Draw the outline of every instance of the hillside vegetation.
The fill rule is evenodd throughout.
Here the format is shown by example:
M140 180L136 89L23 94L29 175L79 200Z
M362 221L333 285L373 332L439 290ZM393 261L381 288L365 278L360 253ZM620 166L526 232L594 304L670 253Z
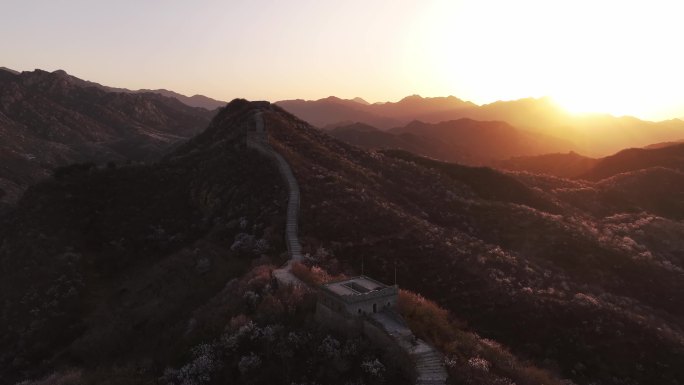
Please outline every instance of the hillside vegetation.
M282 237L286 191L275 168L254 151L246 148L244 140L252 116L237 104L225 109L204 133L154 165L115 165L103 168L86 165L72 166L59 170L53 178L30 188L12 211L0 218L0 289L3 300L0 310L0 374L2 384L28 377L35 378L52 368L76 366L89 373L101 367L106 372L120 365L142 366L147 375L153 375L183 354L211 327L196 318L195 312L222 292L229 279L241 277L261 257L261 263L279 263L285 248ZM225 324L214 326L222 331Z
M540 366L560 371L562 375L579 383L634 384L646 383L677 384L684 380L680 362L684 359L681 302L684 297L682 226L662 210L657 210L645 195L618 187L530 174L508 174L425 160L399 152L370 152L339 142L283 112L265 116L273 146L291 163L302 189L302 236L310 254L333 275L349 266L358 269L364 256L366 273L390 282L396 261L400 285L431 299L468 323L477 333L510 346L513 352L533 359ZM610 187L630 200L613 200L609 210L600 211ZM571 195L585 193L579 200Z
M155 164L99 167L84 163L55 170L53 178L30 188L14 208L0 218L0 289L4 294L0 317L0 376L6 384L22 380L98 383L300 383L409 383L411 376L404 361L355 337L332 333L311 322L312 300L308 293L276 287L269 272L286 258L283 236L286 191L274 165L244 144L247 131L254 128L254 114L261 111L271 146L288 160L301 188L301 241L313 267L305 267L312 282L360 273L363 260L366 274L385 282L393 282L396 265L398 283L403 290L400 309L418 335L435 343L446 355L452 384L557 384L566 380L580 384L684 384L683 368L684 228L681 223L681 172L667 167L622 173L600 181L566 179L527 172L506 172L437 161L399 150L367 151L335 139L272 104L235 100L219 113L206 130Z

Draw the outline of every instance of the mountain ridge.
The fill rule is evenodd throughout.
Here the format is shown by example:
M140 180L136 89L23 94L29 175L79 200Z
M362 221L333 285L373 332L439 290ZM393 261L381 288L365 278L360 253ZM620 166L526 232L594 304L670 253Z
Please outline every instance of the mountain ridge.
M1 199L5 202L15 201L24 189L30 184L49 175L53 168L76 162L149 161L156 159L177 143L190 137L205 127L214 113L204 109L187 106L176 99L149 93L126 93L110 92L61 71L51 73L38 70L16 74L5 71L0 71L0 153L4 167L0 169L0 188L6 192Z
M436 123L427 123L416 119L401 127L396 127L383 131L363 123L338 126L327 131L331 135L352 144L368 149L402 149L421 155L441 160L476 165L489 164L494 161L515 156L543 154L549 150L566 151L574 148L573 144L554 138L517 129L505 122L491 121L477 121L466 117L455 120Z
M412 95L397 102L377 103L365 105L336 102L329 98L312 101L280 101L275 103L317 127L336 126L341 122L361 122L383 129L388 129L406 124L413 120L422 120L429 123L467 118L483 121L504 121L520 129L574 142L577 146L575 151L594 156L604 156L628 147L641 147L653 143L680 139L684 134L684 122L678 119L674 119L657 122L644 121L633 117L616 117L606 114L572 115L561 108L550 97L536 98L529 98L507 101L498 101L480 106L454 97L423 98L418 95Z
M171 90L163 89L145 89L133 90L126 88L106 86L96 82L82 79L70 74L63 70L59 69L51 72L56 75L64 77L85 87L89 86L99 88L108 92L133 93L152 93L174 98L191 107L199 107L209 110L213 110L225 106L227 102L214 99L204 95L198 94L188 96ZM4 67L0 67L0 69L15 75L19 75L24 72L33 72L38 71L49 72L37 69L33 71L26 71L20 72Z
M0 70L11 73L18 76L19 72L3 66L0 66Z
M514 171L522 171L552 175L559 177L597 181L613 177L619 174L629 173L656 167L667 168L678 171L684 170L684 143L675 142L640 148L631 148L622 150L614 154L605 157L595 158L586 157L573 152L565 154L547 154L535 156L520 157L497 161L492 164L499 168Z

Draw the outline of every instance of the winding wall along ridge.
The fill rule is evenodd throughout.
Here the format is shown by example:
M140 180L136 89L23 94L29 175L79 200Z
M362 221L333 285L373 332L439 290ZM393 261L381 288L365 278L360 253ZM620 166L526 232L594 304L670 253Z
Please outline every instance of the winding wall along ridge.
M255 131L248 131L246 144L274 161L277 165L280 173L287 185L288 191L288 200L285 231L285 239L289 256L288 262L282 267L273 271L273 275L280 284L287 285L305 286L305 284L291 272L291 263L294 261L299 261L303 259L301 252L301 245L298 238L298 223L300 203L300 192L298 184L290 167L286 160L269 145L264 126L264 122L262 112L259 112L254 115L255 123Z
M282 176L288 186L288 201L285 237L290 259L284 267L273 271L274 276L281 284L298 285L306 285L291 272L291 262L302 260L301 247L298 237L298 224L300 205L300 191L299 186L289 165L285 159L270 146L265 130L262 112L254 114L255 124L255 130L248 133L247 140L247 145L275 161ZM374 315L374 320L381 325L387 334L394 339L401 348L408 352L415 362L417 374L416 385L442 385L446 383L447 375L441 353L425 342L416 338L400 316L380 312Z
M288 189L288 199L285 237L288 250L291 260L296 261L303 259L301 252L301 245L298 239L298 222L300 206L300 192L298 184L290 167L286 160L269 145L264 126L264 122L262 112L258 112L255 116L256 129L255 134L256 143L254 144L270 157L274 158L281 174L287 185Z

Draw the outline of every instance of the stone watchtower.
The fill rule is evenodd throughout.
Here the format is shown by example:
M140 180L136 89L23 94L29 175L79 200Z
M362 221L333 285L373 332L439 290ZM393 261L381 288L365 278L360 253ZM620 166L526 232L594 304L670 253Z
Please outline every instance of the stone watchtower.
M385 309L393 310L397 304L398 290L397 286L388 286L384 284L365 276L359 276L344 280L328 283L323 285L319 288L317 306L317 313L327 313L331 312L346 318L354 316L360 316L379 312Z

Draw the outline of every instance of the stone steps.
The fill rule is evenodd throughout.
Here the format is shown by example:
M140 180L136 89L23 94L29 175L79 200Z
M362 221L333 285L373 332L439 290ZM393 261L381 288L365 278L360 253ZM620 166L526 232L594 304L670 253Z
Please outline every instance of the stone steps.
M285 230L285 239L291 261L299 261L303 259L301 245L298 239L298 221L300 206L300 190L295 177L287 161L269 145L265 130L263 118L260 112L255 115L255 120L256 132L248 132L247 139L247 145L256 149L260 152L271 158L275 161L281 176L285 182L288 189L288 202L286 211L287 215ZM289 263L282 268L274 271L274 276L281 282L287 284L304 284L291 273L291 267Z
M435 366L433 365L443 366L443 361L442 357L425 359L420 357L416 357L417 362L424 366Z
M442 355L432 347L423 341L415 338L409 327L405 323L398 315L388 312L381 312L373 315L373 317L385 330L403 349L407 351L414 361L417 374L417 379L416 384L423 385L444 385L448 376L443 361Z
M421 364L419 361L416 365L416 369L421 373L439 374L440 375L444 374L446 377L446 371L444 367L443 363L427 365L425 364Z

